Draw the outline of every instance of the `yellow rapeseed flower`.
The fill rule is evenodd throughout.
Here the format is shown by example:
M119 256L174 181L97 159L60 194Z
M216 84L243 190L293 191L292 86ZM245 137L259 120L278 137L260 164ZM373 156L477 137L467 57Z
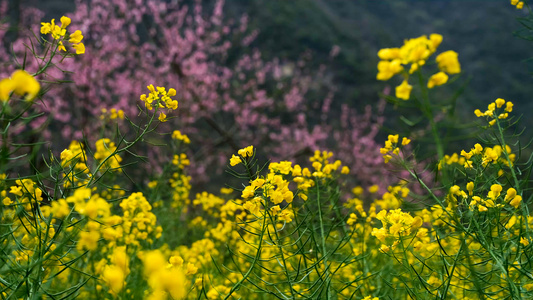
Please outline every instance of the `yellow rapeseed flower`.
M230 165L233 166L234 166L242 162L241 158L239 156L233 155L232 156L230 159Z
M158 118L159 121L161 122L165 122L167 121L167 117L166 114L165 114L162 112L161 112Z
M522 9L524 5L524 2L523 1L515 0L511 0L510 3L518 9Z
M510 112L512 112L514 104L512 102L508 101L506 104L506 106L505 111Z
M188 136L184 134L183 134L178 130L174 130L172 134L172 139L178 140L184 142L182 143L189 144L190 142L190 140Z
M125 284L125 275L123 271L119 267L111 265L111 266L107 265L109 266L106 266L102 275L102 277L109 287L112 293L117 294L121 291Z
M41 24L41 31L40 29L41 34L49 34L52 30L52 24L54 23L54 19L53 18L51 23L47 23L43 22Z
M371 193L377 193L379 190L379 186L377 185L373 185L369 187L368 190Z
M65 16L63 16L60 18L61 24L61 29L65 29L69 24L70 26L71 20L71 19Z
M440 70L449 74L456 74L461 72L461 68L458 59L458 53L454 51L450 50L440 54L436 57L436 61Z
M83 43L77 43L79 44L74 44L72 45L75 50L76 48L76 54L84 54L85 52L85 47Z
M392 60L400 58L400 49L398 48L383 48L385 49L380 49L378 52L378 57L383 60Z
M239 150L238 149L238 154L243 157L245 158L250 157L253 155L254 150L252 145L251 145Z
M510 202L509 204L517 209L520 204L522 200L522 197L520 195L516 195Z
M38 81L30 74L23 70L16 70L11 76L11 78L7 78L0 81L0 100L5 102L5 101L9 100L9 97L12 92L20 96L26 95L25 99L29 101L33 100L36 97L40 90L40 85Z
M0 81L0 100L4 102L5 102L10 99L9 98L12 91L13 93L14 87L15 89L14 82L9 78L5 78Z
M439 34L433 33L432 35L431 33L429 38L431 42L431 49L434 51L439 47L442 42L443 38L443 36Z
M497 98L494 102L495 103L497 108L500 108L504 105L506 101L505 100L501 98Z
M83 36L81 31L80 30L76 30L74 33L70 34L69 38L69 42L74 44L78 44L79 43L83 40Z
M502 190L502 186L498 184L493 184L492 186L491 184L490 192L489 190L488 196L490 199L495 200L499 197Z
M510 201L510 200L514 199L514 198L517 194L516 190L513 188L509 188L507 191L506 195L504 199L504 201Z
M110 168L116 171L119 170L122 159L118 154L113 154L117 148L114 142L107 138L103 138L95 142L96 150L94 158L99 161L105 161L106 167Z
M377 80L385 81L390 79L391 78L396 74L401 72L403 69L402 64L401 66L401 61L397 59L394 60L389 62L390 61L380 61L378 64L378 69Z
M364 191L364 190L361 186L357 186L352 189L352 193L354 193L356 195L361 195Z
M61 51L66 51L66 49L63 43L60 41L58 44L58 50Z
M405 100L407 100L410 98L410 94L412 90L413 87L406 81L408 80L404 80L400 85L395 88L395 93L397 98Z
M474 184L473 182L468 182L466 186L466 190L467 189L470 196L474 195L473 194Z
M436 86L439 86L445 84L448 80L448 76L446 73L442 72L439 72L431 76L427 84L428 89L429 88L432 88Z

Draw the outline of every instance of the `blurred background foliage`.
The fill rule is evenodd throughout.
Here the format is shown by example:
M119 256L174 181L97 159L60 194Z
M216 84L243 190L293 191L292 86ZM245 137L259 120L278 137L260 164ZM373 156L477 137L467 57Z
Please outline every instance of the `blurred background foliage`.
M516 19L525 16L526 12L517 10L505 0L478 1L450 0L358 0L232 0L226 2L224 9L227 17L238 19L243 12L250 16L250 28L259 30L259 35L252 46L260 49L265 59L278 58L294 61L306 54L308 64L312 67L326 66L328 77L335 89L334 106L338 108L343 102L361 110L365 105L377 102L380 93L389 84L397 84L401 82L380 82L376 80L377 51L382 48L401 46L404 39L432 33L442 34L445 38L439 49L458 51L463 72L460 78L451 86L457 89L468 80L468 85L458 101L456 118L474 120L473 109L482 108L488 103L499 97L515 102L520 111L527 112L533 110L533 102L529 101L529 96L533 94L533 63L531 59L530 42L519 37L523 28ZM15 8L28 5L35 6L47 12L47 17L55 17L75 9L73 1L67 0L7 0ZM443 97L449 97L455 92L453 88L439 90ZM330 52L335 45L340 47L339 55L332 59ZM521 125L532 126L533 120L527 116ZM389 117L396 113L393 107L386 112ZM207 7L215 1L203 0ZM180 1L185 3L194 1Z

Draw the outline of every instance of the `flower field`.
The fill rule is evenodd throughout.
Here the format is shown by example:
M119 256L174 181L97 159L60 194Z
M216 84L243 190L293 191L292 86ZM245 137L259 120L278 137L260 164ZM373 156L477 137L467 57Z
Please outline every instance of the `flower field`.
M258 33L248 29L248 16L229 21L222 15L224 1L215 1L208 11L199 0L188 5L147 0L76 1L76 12L48 20L38 9L24 8L21 22L25 24L9 47L0 48L0 294L2 299L533 299L533 218L529 211L533 197L529 184L533 163L531 143L523 143L520 104L495 96L470 114L470 119L462 122L453 116L460 91L445 99L440 92L463 80L461 54L441 46L446 37L436 33L405 39L402 45L384 45L376 54L376 79L383 82L382 100L361 113L346 104L336 105L326 69L312 70L303 58L296 62L264 59L259 50L248 50ZM527 29L532 19L528 1L512 1L509 8L528 13L520 22ZM0 38L7 39L12 30L6 21L7 2L0 3ZM410 129L384 132L385 118L402 120ZM450 131L463 148L455 153L450 151ZM389 106L397 116L384 115Z

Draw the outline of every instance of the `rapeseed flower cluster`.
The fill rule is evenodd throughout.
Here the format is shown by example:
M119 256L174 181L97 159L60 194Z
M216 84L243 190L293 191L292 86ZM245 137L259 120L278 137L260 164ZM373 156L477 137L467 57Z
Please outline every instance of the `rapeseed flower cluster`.
M486 117L489 126L493 126L496 122L496 119L505 119L508 117L509 113L513 111L514 104L501 98L498 98L493 102L489 104L487 110L483 112L477 108L474 112L477 117Z
M383 148L380 148L380 153L384 155L383 156L385 163L387 163L391 160L393 156L391 155L396 155L396 156L400 154L400 148L407 145L411 142L411 140L405 137L403 137L401 143L399 143L399 135L397 134L395 135L389 135L387 141L385 141L385 144Z
M256 218L264 217L265 209L268 209L269 215L281 222L289 223L293 221L294 215L292 204L296 194L290 189L291 182L296 183L298 191L296 193L302 200L307 201L310 188L326 179L333 179L336 174L348 174L350 170L337 160L330 164L330 159L334 154L330 152L317 150L314 155L310 160L313 170L307 168L303 168L297 164L293 166L292 162L287 161L275 162L270 163L268 167L269 173L264 177L258 177L250 181L250 184L243 189L241 196L244 200L242 207L250 213ZM252 148L245 148L240 152L240 156L248 156L253 152Z
M96 153L95 151L94 157L98 162L104 163L105 168L114 171L120 171L120 163L122 159L119 154L115 154L117 149L114 142L107 138L103 138L95 142L96 149Z
M87 252L84 264L95 271L99 280L79 291L80 297L91 298L99 297L118 298L122 295L151 299L184 298L196 297L192 290L205 290L207 299L218 299L231 293L231 285L244 277L241 273L231 273L221 276L209 265L214 261L224 261L230 266L232 261L244 268L252 268L252 262L248 259L256 255L261 227L266 229L259 259L263 270L262 278L277 284L280 291L289 296L291 291L303 297L311 295L316 287L312 284L329 272L322 264L325 259L320 248L300 246L292 237L303 224L305 207L315 205L317 184L321 190L340 174L343 165L332 161L332 153L318 151L310 160L311 164L319 163L324 165L308 168L285 161L270 163L267 174L251 180L238 200L205 192L197 194L191 204L195 212L204 212L203 217L195 215L194 226L205 233L188 246L182 245L172 250L167 246L154 249L155 242L163 233L149 200L142 193L123 194L114 192L118 186L99 192L83 187L75 190L72 195L40 207L44 217L56 220L53 226L44 226L50 237L60 240L61 234L69 233L69 239L77 240L74 251ZM514 188L507 188L505 193L502 184L494 184L488 188L482 184L469 182L463 190L457 186L452 186L445 198L449 205L444 207L438 204L409 214L400 208L411 193L404 184L390 187L380 196L378 187L368 187L366 196L371 197L370 207L364 203L365 189L357 187L352 190L357 198L348 200L345 206L348 211L345 221L351 232L348 239L334 253L354 258L355 262L347 264L344 258L327 257L327 264L336 273L331 285L341 294L347 297L359 290L365 295L372 294L379 288L366 279L369 275L357 262L363 262L371 270L396 270L395 262L386 255L394 255L401 263L405 259L427 283L427 290L434 291L444 279L434 271L441 263L439 251L445 251L449 258L458 255L462 236L446 224L454 224L453 214L465 204L473 212L486 214L498 209L504 229L521 245L529 245L531 239L520 234L521 226L533 223L533 219L523 219L515 214L523 199ZM305 270L306 280L287 288L282 288L284 266L294 273L299 261L304 259L314 267ZM39 235L26 233L17 237L32 249L15 250L12 255L19 261L31 261L38 251ZM37 182L21 180L12 187L14 200L19 202L19 187L28 186L25 196L38 198ZM454 294L463 290L468 268L460 264L451 289ZM296 201L295 197L301 190L292 191L291 184L309 184L307 194L314 200ZM77 273L67 269L62 276L55 277L54 284L65 284ZM324 241L329 245L335 245L335 240L343 231L336 227ZM402 284L393 273L380 275L392 285ZM62 222L73 222L70 232L62 231L58 234L56 228ZM114 209L104 194L123 198ZM472 249L480 249L480 244L468 236L467 241ZM487 260L481 252L471 257L475 262ZM220 249L227 247L236 252L229 258ZM50 243L50 250L62 246L43 239L41 234L41 243ZM240 290L231 296L247 297L247 290ZM308 240L304 230L300 238L302 242ZM282 254L286 260L284 264L278 263ZM138 288L140 280L145 283L143 289ZM183 174L183 169L176 167L175 172ZM321 172L328 166L324 175L312 173ZM270 286L255 282L263 288ZM98 290L97 294L91 295L91 290ZM346 286L345 282L359 282ZM329 182L323 181L327 173ZM47 260L57 265L57 260ZM283 232L287 234L274 238ZM450 234L443 235L444 230Z
M176 110L178 107L178 101L170 98L176 96L176 90L172 88L166 91L165 87L154 87L152 84L147 87L150 92L148 95L144 94L140 95L140 100L144 102L145 106L148 110L152 110L155 104L159 108L166 108L169 110ZM160 122L167 122L167 115L161 111L158 118Z
M18 263L25 261L30 262L40 249L41 244L46 245L50 251L54 251L58 245L65 247L61 239L75 240L75 250L84 252L88 251L88 256L92 258L89 265L98 273L110 294L117 296L127 284L127 277L131 272L130 267L132 250L145 247L161 236L162 228L156 225L156 217L151 211L151 206L141 193L134 193L121 201L122 215L116 215L112 213L112 204L90 189L83 187L76 189L72 195L64 199L53 200L49 205L40 205L30 204L35 200L42 201L42 192L32 180L24 179L17 182L11 189L16 197L11 204L19 204L25 206L28 214L33 214L35 208L39 207L41 214L35 217L43 218L39 223L44 226L39 229L31 230L20 236L14 235L24 243L24 249L14 249L13 254ZM30 229L34 228L31 218L19 218L10 213L2 217L4 222L7 215L14 222L24 222L26 228ZM51 267L60 266L55 256L49 256L48 261ZM64 277L56 278L60 282L73 275L68 268ZM187 265L187 274L196 273L194 265ZM55 231L64 224L72 224L65 230ZM83 289L79 294L85 297L92 298ZM104 292L103 287L98 285L100 293ZM99 259L99 252L104 254L103 258ZM14 232L21 235L23 231L18 230ZM14 214L17 207L12 205ZM21 187L25 187L26 192L22 192ZM64 255L58 255L59 260ZM22 201L29 203L23 204Z
M125 116L123 110L114 108L109 109L103 108L101 110L100 120L114 120L118 119L123 120Z
M497 170L500 177L504 172L503 167L511 167L516 158L516 154L512 153L512 148L506 144L504 148L499 145L495 145L494 147L484 147L477 143L469 151L461 150L460 154L455 153L451 155L445 155L438 165L439 171L445 165L450 165L457 164L464 167L466 169L474 169L481 168L485 169L489 165L494 166Z
M177 154L174 154L171 165L170 163L172 172L169 178L161 178L148 183L148 187L153 190L157 190L163 188L170 188L170 193L169 197L171 201L171 208L178 211L185 213L189 204L191 203L190 197L191 183L190 185L191 177L186 174L185 168L190 165L190 161L185 153L181 153ZM173 139L180 141L185 143L189 138L185 135L181 135L178 130L173 132ZM161 206L163 201L159 201L153 204L158 207Z
M382 209L387 210L396 209L400 208L403 202L403 199L406 199L410 191L406 184L399 184L397 185L388 187L386 192L381 196L381 199L377 199L373 202L377 205Z
M9 259L4 264L4 276L10 273L8 266L30 264L34 257L39 255L42 250L43 244L53 252L57 246L54 242L57 232L55 226L44 222L36 223L30 217L33 211L34 207L38 207L38 205L29 193L24 193L20 196L15 194L8 205L5 204L6 194L2 193L4 197L2 212L2 224L8 228L12 228L12 236L2 242L5 257ZM55 257L44 263L44 265L52 265L56 263ZM24 247L13 247L13 243L18 243ZM26 181L25 185L29 186L34 182Z
M110 293L116 296L124 288L126 281L126 276L128 276L130 272L129 263L130 259L128 256L125 246L121 246L113 249L112 253L108 257L109 264L107 264L103 267L102 276L101 276L103 280L109 288Z
M442 35L436 34L432 34L428 37L424 35L416 38L405 40L403 46L399 48L385 48L378 51L378 56L381 60L378 64L377 80L387 81L395 75L401 73L403 77L402 83L395 88L396 97L405 100L409 99L413 87L409 83L409 76L420 69L426 63L430 56L434 54L441 43L443 39ZM448 74L458 74L461 70L457 53L453 51L447 51L440 54L435 58L440 71L431 76L428 81L427 86L429 88L445 84L448 80Z
M188 212L188 207L191 202L190 196L191 184L190 185L191 177L187 175L185 170L191 163L186 153L183 152L183 146L191 143L189 137L178 130L174 130L171 135L172 140L176 142L176 151L169 165L170 176L163 176L157 180L152 181L148 183L148 187L155 191L170 188L170 194L169 196L172 209L177 212L184 213ZM158 207L163 206L165 198L154 203L154 207Z
M416 232L423 222L422 218L418 217L419 216L414 217L409 214L404 212L400 209L387 211L383 210L377 214L376 218L382 222L383 227L379 228L374 228L371 235L374 236L383 243L380 250L386 252L394 248L399 244L402 237L406 237Z
M252 158L254 154L254 150L252 145L251 145L239 150L238 151L238 156L237 156L233 154L231 158L230 159L230 164L231 166L235 166L241 163L243 163L243 161L247 161L247 160Z
M293 192L289 189L289 181L285 180L282 173L277 173L276 169L271 165L269 167L270 173L264 178L258 178L251 181L249 186L246 186L242 192L241 196L245 201L242 207L258 218L264 213L264 208L269 209L271 215L280 221L291 222L294 215L290 205L293 201L294 196Z
M184 174L180 172L175 172L172 177L169 181L170 186L172 189L172 208L186 208L190 201L189 197L191 188L190 180L191 182L191 177ZM183 170L183 167L179 166L177 167Z
M152 212L152 207L142 193L138 192L139 193L133 193L119 204L123 211L122 226L124 232L121 236L125 237L125 244L130 245L135 245L139 246L141 241L151 243L153 242L152 235L157 239L161 236L162 231L161 227L156 226L156 216Z
M467 183L467 188L471 197L471 200L469 204L469 209L473 210L477 208L480 212L486 212L490 208L500 208L507 204L517 209L522 201L522 195L517 195L517 191L513 188L508 188L503 199L501 198L503 187L499 184L492 184L489 191L485 197L473 195L473 182ZM468 186L470 183L470 187Z
M83 40L83 36L81 30L77 30L72 33L67 33L67 27L71 24L71 19L65 16L60 18L61 26L55 25L55 19L52 19L51 22L45 22L41 23L41 34L50 34L54 40L58 40L57 49L61 51L66 51L66 48L63 42L68 40L68 42L72 44L72 47L76 50L76 54L85 54L85 46L81 41Z
M179 168L183 168L190 165L190 161L185 153L180 153L182 154L177 155L179 154L174 155L174 157L172 161L172 164L179 167Z
M310 173L313 177L324 178L332 178L334 172L340 168L340 174L349 174L350 170L347 166L342 166L342 162L339 160L335 160L334 162L330 163L329 159L333 156L333 152L315 150L314 156L309 159L312 164L314 171ZM307 174L304 169L303 172ZM303 176L310 177L305 175Z
M61 168L63 168L64 177L63 187L76 187L86 185L91 180L92 176L91 170L88 165L88 157L83 144L77 141L72 141L68 149L63 150L60 155L61 163ZM116 153L117 148L114 142L107 138L96 140L95 144L96 150L93 157L97 162L102 164L100 169L103 169L111 171L119 171L122 159L120 155Z
M182 134L179 130L175 130L174 132L173 130L172 136L171 136L174 140L183 142L185 144L190 144L190 140L188 136L184 134Z
M183 264L183 259L180 257L171 257L169 261L162 252L161 250L152 250L154 251L141 252L139 256L143 263L144 269L144 275L147 280L151 290L145 292L145 299L183 299L186 294L188 286L185 275L182 268Z
M518 9L522 9L524 5L524 2L523 1L515 0L510 0L511 5L515 6Z
M17 184L11 187L9 193L20 197L27 196L21 199L26 203L30 203L29 199L33 199L39 201L43 200L42 196L43 192L36 184L33 180L29 179L18 179L14 182Z
M73 187L85 185L91 177L90 171L87 165L87 156L84 150L83 144L77 141L72 141L68 149L63 150L60 155L61 163L61 167L65 169L64 174L64 179L63 185L65 188L73 186Z

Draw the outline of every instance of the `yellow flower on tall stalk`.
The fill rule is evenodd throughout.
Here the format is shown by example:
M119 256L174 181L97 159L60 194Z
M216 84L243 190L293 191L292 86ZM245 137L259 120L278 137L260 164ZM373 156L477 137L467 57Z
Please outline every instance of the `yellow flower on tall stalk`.
M411 139L409 139L405 137L403 137L401 142L401 146L400 147L399 139L399 135L397 134L395 135L389 135L387 141L385 141L385 146L382 148L380 148L380 153L383 154L384 162L387 163L391 160L393 156L391 154L395 155L399 155L400 153L400 148L407 145L411 142Z
M239 150L238 149L238 154L243 157L247 158L252 156L254 152L253 147L252 145L251 145Z
M233 154L231 158L230 159L230 165L233 166L238 165L238 164L243 162L244 161L240 158L247 158L252 157L254 152L253 145L251 145L237 151L239 156L237 156Z
M235 166L241 163L242 161L240 157L233 154L231 158L230 159L230 164L231 166Z
M55 25L55 19L52 19L51 22L41 22L41 34L50 34L56 40L58 40L57 49L60 51L66 51L66 48L63 42L67 41L72 44L72 47L76 50L76 54L85 54L85 46L81 41L83 40L83 36L80 30L76 30L73 34L66 34L68 33L66 28L71 24L71 19L63 15L60 20L61 26Z
M389 80L397 74L401 74L404 78L401 84L395 88L396 97L400 99L406 100L410 99L412 88L408 81L410 75L419 70L436 51L443 39L442 35L438 34L431 34L429 37L425 35L416 38L405 40L403 46L399 48L385 48L378 51L378 56L381 60L378 64L378 70L377 79L384 81ZM447 74L455 74L460 73L461 69L458 59L458 54L454 51L447 51L438 55L436 59L440 72L433 76L428 83L429 88L447 83L448 78Z
M489 104L486 111L483 112L477 108L474 112L477 117L485 117L489 122L489 126L493 126L496 122L496 119L503 120L501 119L506 119L513 110L514 104L501 98L498 98L493 102Z
M147 87L150 92L148 95L144 94L140 95L140 100L144 102L145 106L148 110L153 110L154 106L162 109L167 108L169 111L178 109L178 101L170 98L177 94L175 89L171 88L167 91L164 87L155 87L151 84ZM167 122L167 116L164 112L160 112L158 119L161 122Z

